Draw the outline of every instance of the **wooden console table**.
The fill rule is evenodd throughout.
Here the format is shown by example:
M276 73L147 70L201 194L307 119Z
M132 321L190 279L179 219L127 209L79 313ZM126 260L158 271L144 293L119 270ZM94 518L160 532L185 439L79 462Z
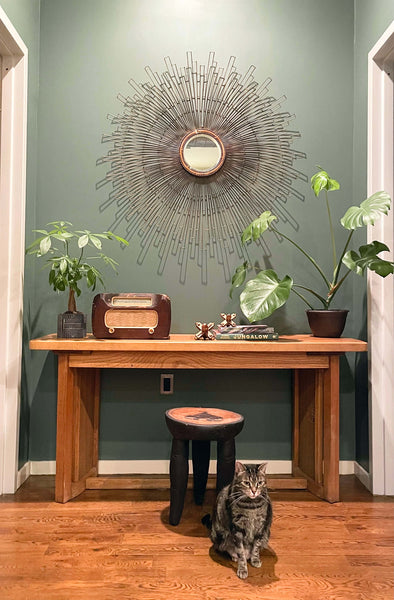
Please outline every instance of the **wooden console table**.
M100 371L105 368L214 369L292 369L294 373L293 464L293 477L297 478L297 483L288 487L303 487L320 497L332 502L339 501L339 357L346 352L360 352L368 350L366 342L354 339L316 338L308 335L282 336L279 340L267 342L235 341L195 341L193 335L181 334L171 335L170 340L99 340L91 336L79 340L58 339L54 333L31 341L30 349L54 351L58 356L56 481L55 498L57 502L66 502L86 489L115 487L114 482L98 476L98 452L100 385ZM117 481L122 488L127 488L127 478Z

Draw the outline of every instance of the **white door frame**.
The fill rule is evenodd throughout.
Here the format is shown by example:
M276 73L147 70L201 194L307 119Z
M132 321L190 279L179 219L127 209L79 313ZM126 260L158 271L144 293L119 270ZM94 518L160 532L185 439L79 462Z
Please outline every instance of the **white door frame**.
M17 486L19 435L20 392L22 345L23 276L24 268L26 175L27 86L27 48L3 10L0 7L0 52L2 59L1 83L2 87L1 110L0 189L0 320L0 493L13 493Z
M384 279L369 271L368 276L368 322L370 357L369 376L370 387L369 402L370 426L370 459L371 491L375 494L394 495L394 277L390 276ZM368 196L379 190L386 190L394 201L394 157L393 118L394 96L393 92L394 70L394 20L383 35L368 54ZM379 220L374 227L368 226L368 243L376 239L386 243L391 250L390 256L386 254L385 258L393 261L394 205L388 216Z

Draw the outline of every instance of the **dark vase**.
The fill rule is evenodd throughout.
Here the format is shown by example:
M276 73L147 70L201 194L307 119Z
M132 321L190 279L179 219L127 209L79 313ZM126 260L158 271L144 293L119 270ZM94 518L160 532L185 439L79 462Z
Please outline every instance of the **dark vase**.
M349 311L346 309L340 310L330 309L328 310L306 310L307 317L312 334L316 337L340 337L345 326L347 315Z
M82 338L86 337L87 323L87 315L83 313L79 312L67 311L63 313L58 315L57 332L57 337L60 338L69 339Z

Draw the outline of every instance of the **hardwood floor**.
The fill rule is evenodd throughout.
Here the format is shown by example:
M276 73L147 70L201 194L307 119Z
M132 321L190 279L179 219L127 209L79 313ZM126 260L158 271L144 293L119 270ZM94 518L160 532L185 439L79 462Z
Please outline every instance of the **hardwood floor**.
M54 503L54 481L52 477L33 476L13 495L0 497L0 600L125 600L257 600L393 600L394 522L393 516L394 498L373 498L352 475L341 477L341 502L329 504L304 491L272 491L274 516L270 546L262 555L262 568L250 568L247 580L237 579L235 564L216 554L200 519L211 507L214 492L208 491L205 507L194 507L189 490L181 523L175 528L168 524L169 490L90 490L65 505Z

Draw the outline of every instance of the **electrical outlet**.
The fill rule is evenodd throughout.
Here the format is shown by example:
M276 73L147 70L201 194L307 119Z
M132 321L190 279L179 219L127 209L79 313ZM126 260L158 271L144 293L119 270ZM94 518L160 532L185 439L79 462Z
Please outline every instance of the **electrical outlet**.
M174 382L174 375L172 374L161 374L160 385L160 393L166 395L173 394Z

